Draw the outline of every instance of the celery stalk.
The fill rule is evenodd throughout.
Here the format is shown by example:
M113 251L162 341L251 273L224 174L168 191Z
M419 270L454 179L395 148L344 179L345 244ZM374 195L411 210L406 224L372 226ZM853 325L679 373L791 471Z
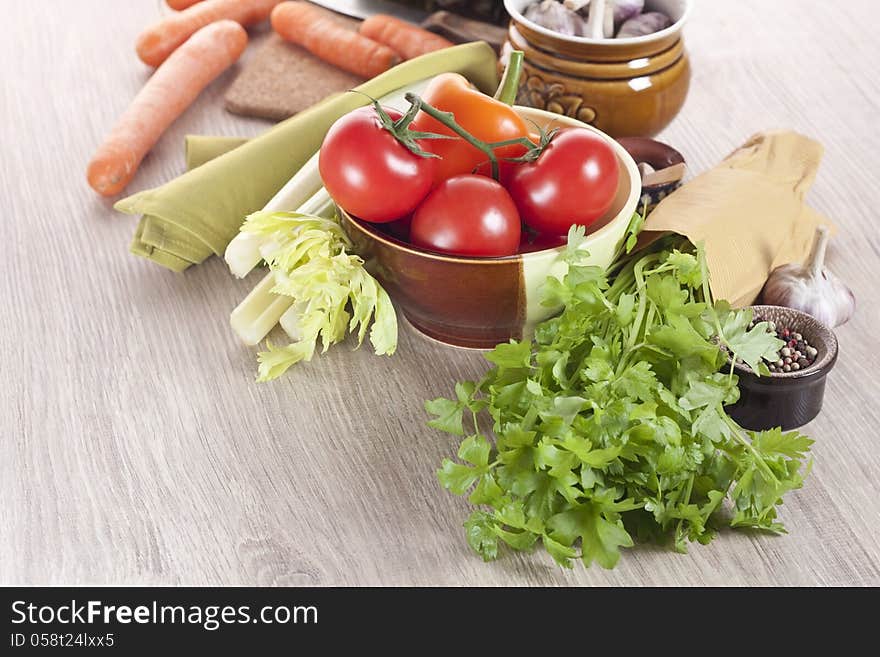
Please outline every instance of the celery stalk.
M267 275L231 314L230 321L233 329L246 344L255 345L262 341L278 322L295 343L304 337L299 318L304 308L290 296L275 294L271 291L284 280L279 279L280 272ZM318 165L320 155L316 153L264 207L264 212L291 212L330 219L335 214L335 207L321 180ZM224 257L232 273L239 278L245 278L263 259L267 260L279 249L279 244L265 235L242 230L228 245ZM400 109L406 109L405 93L423 93L430 80L424 80L398 90L381 99L384 105ZM376 335L394 334L396 342L396 323L393 332L385 325ZM389 313L383 304L379 304L383 309L380 316L387 319ZM389 349L382 347L382 353L392 353Z
M323 190L318 164L318 156L317 152L266 205L264 211L274 212L283 211L295 211ZM228 245L224 257L232 273L239 278L244 278L257 266L262 258L260 251L261 241L258 236L240 232Z
M303 309L302 304L294 303L281 317L279 323L282 328L291 340L295 343L303 339L303 333L300 318Z
M276 284L275 274L269 273L262 280L231 314L230 319L231 326L245 344L251 346L259 344L274 327L293 303L293 299L282 295L273 294L272 290Z

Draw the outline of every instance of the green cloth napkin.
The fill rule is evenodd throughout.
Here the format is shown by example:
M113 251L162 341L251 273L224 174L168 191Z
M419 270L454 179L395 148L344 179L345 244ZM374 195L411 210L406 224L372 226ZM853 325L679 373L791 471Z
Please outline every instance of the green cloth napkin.
M186 135L185 140L185 158L187 171L194 169L211 160L230 151L247 142L246 138L219 136Z
M362 94L344 93L333 96L277 125L261 135L217 157L210 157L233 145L229 140L211 143L210 138L195 139L188 143L188 163L202 164L158 188L143 191L117 202L114 208L125 213L142 215L131 246L132 252L178 272L202 262L213 254L221 255L247 215L262 208L274 195L319 148L325 134L335 120L352 110L368 103ZM461 73L484 92L493 93L498 84L496 54L487 43L476 42L437 51L403 63L358 87L358 91L375 98L383 97L404 86L450 71Z

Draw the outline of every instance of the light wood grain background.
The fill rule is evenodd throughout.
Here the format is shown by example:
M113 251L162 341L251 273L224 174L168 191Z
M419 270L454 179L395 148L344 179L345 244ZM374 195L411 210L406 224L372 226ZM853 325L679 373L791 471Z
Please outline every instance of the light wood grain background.
M816 439L814 470L805 488L790 495L781 513L791 535L779 538L725 531L710 547L694 546L686 557L645 546L628 552L616 570L559 570L544 553L507 556L487 565L467 549L461 527L468 505L438 488L433 471L454 446L449 438L425 427L422 400L449 393L455 381L484 371L481 355L439 347L403 327L398 355L388 360L340 347L270 385L256 385L254 352L238 344L226 316L256 281L233 281L218 258L178 276L127 254L135 221L116 213L86 186L84 172L91 152L149 74L132 52L135 36L164 10L157 0L38 0L4 4L7 30L0 42L0 199L0 584L389 585L648 585L880 584L880 411L878 407L878 264L880 260L878 171L880 98L873 2L826 3L815 1L700 1L686 34L695 74L685 111L661 136L684 152L694 172L710 167L756 130L790 126L822 141L828 151L809 200L842 227L830 250L830 266L853 287L860 303L857 317L839 331L841 359L829 379L825 410L806 430ZM146 160L129 191L155 186L182 172L184 134L257 135L268 124L228 115L221 99L236 70L217 81L173 127Z

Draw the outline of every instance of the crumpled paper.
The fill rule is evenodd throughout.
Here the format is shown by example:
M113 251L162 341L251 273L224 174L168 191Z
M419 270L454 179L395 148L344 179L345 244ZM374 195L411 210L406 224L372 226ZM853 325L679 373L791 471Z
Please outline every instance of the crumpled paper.
M717 166L691 180L659 203L646 220L643 230L644 244L669 231L686 236L693 244L704 243L713 298L728 300L735 308L753 304L771 271L780 265L807 260L817 226L823 223L836 231L832 222L808 206L803 200L815 178L823 152L821 144L793 131L759 133L752 137Z

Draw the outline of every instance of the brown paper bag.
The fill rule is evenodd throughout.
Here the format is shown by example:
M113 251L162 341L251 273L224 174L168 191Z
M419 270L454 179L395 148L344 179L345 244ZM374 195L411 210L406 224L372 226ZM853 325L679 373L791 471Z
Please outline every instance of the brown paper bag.
M804 204L804 197L814 181L823 150L820 144L794 131L758 133L717 166L692 180L663 200L647 218L644 228L646 240L669 231L685 235L693 244L704 242L714 298L728 300L736 308L754 303L770 272L779 265L803 261L808 257L817 225L825 224L835 230L832 222Z

